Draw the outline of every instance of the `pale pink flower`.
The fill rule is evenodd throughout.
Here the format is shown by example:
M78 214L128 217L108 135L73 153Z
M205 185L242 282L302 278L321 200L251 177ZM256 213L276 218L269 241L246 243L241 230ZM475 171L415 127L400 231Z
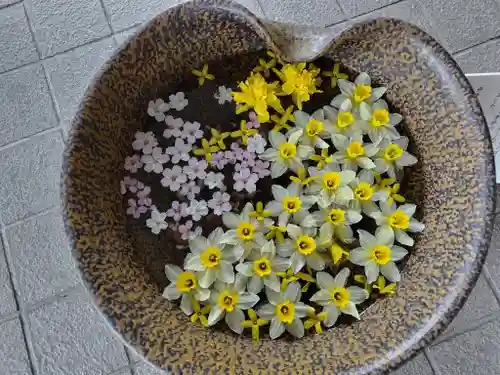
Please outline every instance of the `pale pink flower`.
M135 139L132 144L133 149L138 151L142 150L143 154L151 154L154 147L158 146L158 141L156 140L155 135L151 132L144 133L142 132L136 132Z
M219 191L215 192L212 198L208 203L208 207L210 207L213 211L215 215L221 216L224 212L228 212L231 211L232 207L230 201L230 195L227 193L223 193Z
M138 205L135 199L129 199L128 202L128 207L126 212L127 214L133 216L137 220L140 216L148 211L147 207L146 207L142 205Z

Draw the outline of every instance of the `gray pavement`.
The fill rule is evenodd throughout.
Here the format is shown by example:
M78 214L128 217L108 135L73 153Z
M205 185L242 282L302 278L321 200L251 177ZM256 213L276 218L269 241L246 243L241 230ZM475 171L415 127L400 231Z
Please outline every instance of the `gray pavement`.
M162 374L128 351L90 304L73 267L59 212L59 178L62 151L69 121L90 78L121 43L144 21L181 0L0 0L0 344L0 375L153 375ZM240 0L243 4L262 17L288 22L343 27L353 21L382 16L400 18L417 24L441 41L455 56L462 68L468 73L500 71L500 0L309 0ZM393 375L500 375L500 253L500 216L498 216L493 243L486 267L469 301L446 333L420 355ZM496 99L487 105L491 119L497 119ZM500 79L495 87L485 100L500 94ZM482 87L486 83L478 81L476 87Z

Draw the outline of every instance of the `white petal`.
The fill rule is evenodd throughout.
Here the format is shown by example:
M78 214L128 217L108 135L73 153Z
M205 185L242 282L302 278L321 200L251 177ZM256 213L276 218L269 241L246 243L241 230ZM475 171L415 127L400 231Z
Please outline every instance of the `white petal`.
M282 201L287 195L288 197L288 191L283 187L279 185L272 185L272 193L276 201Z
M349 302L349 303L346 308L340 309L343 314L351 315L357 319L359 319L360 318L356 306L353 302Z
M184 266L185 270L196 271L201 271L205 270L205 267L201 262L200 256L194 256L187 258L186 256L186 260Z
M277 275L275 274L270 274L264 278L264 285L268 288L274 291L279 292L280 290L280 281Z
M226 261L221 260L219 266L217 273L217 278L222 281L228 283L233 283L235 278L234 271L231 263Z
M182 273L182 269L176 265L171 264L167 264L165 267L165 272L169 281L173 283L174 282L177 280L178 276Z
M237 228L239 224L240 220L240 217L234 213L230 212L228 212L223 214L222 219L223 222L228 228L233 229Z
M238 243L239 242L236 230L234 229L230 229L223 234L219 242L222 244L227 244L234 245Z
M342 93L350 97L351 96L352 96L355 86L353 83L343 79L338 79L337 83Z
M301 159L306 159L311 155L314 153L314 149L312 147L305 145L299 145L297 148L297 156Z
M374 162L368 157L360 157L358 158L357 159L357 163L361 168L368 169L374 169L376 166Z
M325 307L323 311L327 312L328 315L324 323L326 327L330 327L334 325L338 319L339 315L340 317L340 312L337 307L333 305L330 305Z
M336 287L344 287L350 274L350 270L348 268L344 268L335 276L334 281L335 288Z
M297 338L300 338L304 336L304 327L302 322L299 318L295 318L292 322L291 324L287 324L286 326L286 330L290 333Z
M410 247L414 245L414 241L407 233L402 230L398 229L394 230L395 234L396 241L402 244Z
M347 288L347 289L350 295L350 299L353 303L357 304L361 303L367 299L368 298L368 294L366 290L362 288L355 286L351 286Z
M403 116L399 114L395 113L394 113L390 115L390 124L394 126L394 125L398 125L403 119Z
M190 294L186 294L186 293L182 295L180 307L183 312L187 315L189 316L193 314L192 296Z
M292 224L288 224L287 227L287 232L290 237L295 240L300 236L302 235L302 230L299 226Z
M404 212L405 213L409 216L413 216L416 210L416 205L414 204L403 204L405 205L401 205L398 209Z
M377 228L375 235L377 245L379 245L392 246L394 242L394 232L391 227L387 226L389 225L385 225Z
M273 161L277 160L279 156L279 152L277 150L270 148L266 150L263 153L259 154L259 158L265 160L269 161Z
M402 167L409 166L416 164L418 161L418 159L414 156L405 151L401 157L396 160L397 165Z
M407 148L409 143L409 139L406 137L401 137L398 139L393 141L395 142L392 142L398 145L404 150L408 149Z
M225 317L225 321L231 330L239 334L243 333L243 327L241 323L245 320L245 316L242 310L238 309L235 309L234 311L227 313Z
M257 312L260 317L266 320L270 320L275 316L276 308L275 306L269 303L268 303L259 308L259 309Z
M283 175L287 170L287 167L280 161L278 160L274 162L271 167L271 178L275 179Z
M375 282L379 275L379 266L373 261L369 261L365 266L365 274L367 278L367 282L371 284L371 283Z
M360 229L358 232L360 244L363 248L368 249L370 249L376 246L376 237L369 233L369 232Z
M199 285L203 288L209 288L215 281L217 277L216 271L212 269L207 269L207 270L203 272L203 276L199 279Z
M329 291L325 289L321 289L313 295L310 299L311 302L315 302L320 305L327 305L331 303L331 295Z
M203 237L195 237L195 238L189 241L189 247L191 251L195 254L200 254L205 250L207 246L207 242L205 238Z
M425 225L418 221L414 219L411 219L409 223L409 225L408 230L411 232L421 232L425 229Z
M237 307L243 310L246 310L251 308L259 301L259 297L256 294L247 292L242 292L244 293L241 293L238 300Z
M340 108L345 101L348 100L351 95L346 95L342 93L333 98L331 102L330 103L331 106L336 108Z
M211 326L215 324L219 321L221 320L224 315L224 311L217 305L214 305L211 310L208 318L208 322L209 326Z
M272 266L272 270L275 272L283 272L287 270L290 267L291 263L289 259L283 258L278 256L273 259L271 264Z
M309 267L316 271L320 271L324 269L325 267L325 261L322 256L319 253L315 252L313 253L307 257L306 262Z
M387 171L389 167L389 163L384 160L385 159L379 158L374 160L375 166L375 171L381 174Z
M366 102L361 102L359 108L359 112L361 119L362 119L366 121L370 120L372 115L372 111L370 107Z
M357 265L364 266L370 261L370 254L369 250L360 247L355 249L350 252L350 261L355 264Z
M301 295L301 288L299 283L297 282L293 282L288 284L284 294L284 299L287 300L295 302L299 300Z
M305 256L297 252L293 253L290 259L291 261L291 265L293 269L294 273L300 272L300 271L304 266L306 263L306 261Z
M256 275L253 275L249 281L247 286L247 290L251 293L258 294L262 290L264 283L263 279ZM275 291L279 292L279 287L277 291L276 289ZM275 289L271 288L272 289L274 290Z
M356 78L354 83L357 85L360 84L371 86L371 79L369 75L365 72L361 72Z
M335 201L338 203L342 204L344 202L352 200L354 196L352 189L348 186L342 186L337 189L337 191L335 197Z
M380 272L390 281L395 282L399 282L401 278L400 273L397 267L394 262L390 261L384 265L380 265Z
M409 252L405 249L399 246L392 246L391 251L391 260L396 261L398 261L404 258L408 253Z
M347 244L349 244L355 241L351 227L348 225L340 225L335 228L335 235L343 242Z
M211 291L208 289L201 288L197 288L194 295L197 300L200 301L205 301L209 299L210 297Z
M295 246L292 240L288 239L286 239L284 243L279 245L277 250L280 255L284 257L290 257L296 252L295 247Z
M288 141L290 143L296 144L302 135L303 134L303 130L301 129L299 129L290 134Z
M162 296L167 299L170 300L174 300L178 299L181 295L181 292L177 290L176 286L175 284L171 284L165 288L163 293Z
M322 139L320 137L316 137L314 142L314 146L321 149L325 149L329 147L328 143L327 143Z
M265 206L265 210L268 210L272 212L273 216L277 216L283 211L283 207L282 203L276 200L270 202Z
M282 302L284 298L283 297L281 294L281 293L273 291L273 290L266 288L265 292L268 300L271 304L276 305Z
M309 312L314 310L313 308L301 302L297 302L296 304L295 302L295 316L298 318L302 318L308 315Z
M230 263L233 263L241 259L243 255L244 251L243 247L238 245L230 248L226 248L223 252L222 255L222 259Z
M310 119L310 116L306 113L302 111L298 110L294 112L295 122L297 125L303 128L306 126Z
M372 91L371 99L372 101L376 101L380 99L385 93L387 90L387 88L383 87L376 87L378 88L373 88Z
M332 142L337 150L342 151L343 151L348 147L349 143L349 139L346 137L340 134L333 134L331 137Z
M357 223L362 220L363 216L360 213L353 210L347 210L347 218L350 224L354 224Z
M252 262L244 262L246 263L241 263L236 265L236 268L235 266L236 271L248 277L251 277L253 274L253 266Z
M269 133L269 140L271 144L275 149L279 149L279 148L282 144L286 143L286 139L283 133L272 131L270 132Z
M285 330L285 326L282 322L281 323L277 317L274 317L271 321L269 333L270 333L270 337L271 339L275 339L281 336Z
M335 288L335 284L334 279L329 273L325 272L318 272L316 275L317 284L319 285L321 289L329 290Z

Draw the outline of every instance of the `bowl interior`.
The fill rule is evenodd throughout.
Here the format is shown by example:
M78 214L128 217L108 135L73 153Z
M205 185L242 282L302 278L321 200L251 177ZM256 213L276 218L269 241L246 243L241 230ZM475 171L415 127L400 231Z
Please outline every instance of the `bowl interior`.
M405 118L411 146L420 163L411 170L406 189L407 198L419 206L418 217L427 225L403 271L403 279L395 296L375 303L365 311L361 322L332 329L323 334L295 341L264 339L260 345L253 345L250 339L219 330L207 330L190 323L178 308L160 296L167 282L164 272L165 262L182 262L182 253L172 251L172 240L164 234L157 236L145 231L142 224L129 222L120 189L124 158L128 155L135 131L149 123L145 109L150 99L185 90L187 96L199 99L199 112L191 115L201 123L224 122L230 114L208 108L202 100L208 93L199 92L189 96L185 83L190 71L206 62L220 70L222 79L233 80L254 65L258 54L276 46L260 22L243 9L224 1L217 1L210 5L188 4L167 11L152 21L112 59L87 92L74 123L65 157L63 180L66 225L74 246L77 265L99 308L128 343L156 364L175 373L225 372L236 369L238 373L264 373L268 371L302 373L333 371L340 373L382 371L396 366L444 328L456 313L474 284L485 256L491 230L494 181L491 143L478 102L468 83L451 58L437 43L419 29L401 22L382 20L357 25L334 40L324 52L326 58L340 61L353 72L366 71L378 83L388 87L388 100ZM216 91L209 85L198 90Z

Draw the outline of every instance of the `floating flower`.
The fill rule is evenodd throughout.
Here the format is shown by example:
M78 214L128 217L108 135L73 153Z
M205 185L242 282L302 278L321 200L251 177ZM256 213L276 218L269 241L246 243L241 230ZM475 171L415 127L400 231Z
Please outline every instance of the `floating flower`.
M225 150L226 148L226 144L225 146L224 140L230 136L232 134L229 132L220 132L216 129L212 128L210 128L212 138L209 140L209 144L212 145L216 145L221 150Z
M362 216L359 212L340 205L334 204L312 214L317 224L321 226L319 231L324 231L326 237L331 237L334 235L344 243L350 243L354 242L353 232L350 226L357 223L362 220Z
M143 205L139 205L135 199L129 199L128 202L128 207L126 212L127 214L133 216L137 220L140 216L148 211L147 207Z
M324 331L322 325L324 325L328 317L328 313L326 311L316 314L312 308L311 310L307 316L307 320L305 320L304 324L304 328L309 331L313 326L316 332L316 333L320 334Z
M202 148L195 149L194 148L193 153L198 156L204 156L207 161L207 162L211 163L213 153L219 151L219 147L215 145L210 145L209 141L204 138L202 140Z
M166 216L171 218L176 222L180 221L183 218L189 216L191 212L187 203L183 202L176 201L172 201L171 206L166 212Z
M241 263L236 266L236 271L249 278L247 285L247 290L251 293L257 294L261 292L264 286L276 292L280 292L280 281L276 273L285 271L289 268L291 263L289 259L276 256L275 246L273 241L269 241L264 244L260 250L252 253L250 258L250 262Z
M180 189L181 194L185 196L190 200L194 200L200 192L202 188L194 181L192 180L182 185Z
M144 186L143 189L142 189L137 192L137 196L138 200L137 201L139 205L147 206L151 206L152 202L151 198L149 198L149 193L151 192L151 188L148 186Z
M132 144L133 149L138 151L142 151L143 154L151 154L154 147L158 146L158 142L155 136L152 132L145 132L147 133L140 132L136 132L135 139Z
M338 79L342 79L346 80L348 77L348 75L344 73L340 73L340 65L339 63L335 63L333 68L332 71L323 71L322 74L323 76L330 77L331 84L331 88L335 88L337 85L337 81Z
M131 173L135 173L139 170L138 169L142 168L143 164L141 161L141 157L137 154L134 154L134 155L130 157L128 156L125 158L124 169L131 172Z
M271 175L270 167L270 163L267 161L257 160L256 159L255 164L252 168L252 173L256 174L259 178L260 179Z
M259 342L260 338L260 327L262 327L269 324L268 320L258 318L257 314L256 314L255 310L249 308L247 312L249 319L242 322L242 326L244 329L247 328L251 328L252 330L252 339L255 343Z
M201 70L195 69L191 70L193 74L198 77L198 80L199 86L203 86L205 82L205 80L214 80L215 78L213 74L208 73L208 64L205 63L202 68Z
M208 164L206 160L200 160L196 158L190 158L187 165L183 167L183 172L190 180L194 180L198 179L202 180L206 178L207 174L206 169L208 168Z
M182 136L183 132L184 122L182 118L174 118L174 117L170 115L165 117L165 122L168 127L168 128L164 130L163 135L164 138L168 139L172 137L178 138Z
M392 115L389 111L387 103L385 100L380 99L371 106L363 101L360 105L360 115L363 121L360 123L362 124L361 129L365 134L367 134L372 142L377 143L383 138L391 140L399 139L400 135L394 127L400 123L403 119L402 115L394 113Z
M151 229L151 233L158 234L161 233L159 232L168 228L168 224L165 222L166 214L167 213L160 213L160 212L156 210L152 210L151 212L151 216L150 218L146 220L146 226Z
M264 209L264 207L263 203L259 201L260 202L257 202L255 207L255 211L252 211L253 207L252 203L246 203L251 205L250 212L249 210L248 216L253 219L257 220L261 226L268 227L273 223L273 220L269 218L272 216L272 212L269 210Z
M243 330L243 326L242 324L245 318L243 311L251 308L259 301L259 297L255 294L244 291L245 287L245 278L237 277L235 283L222 283L218 282L215 284L216 290L212 292L211 298L213 307L208 318L208 322L209 326L213 325L224 318L226 323L230 329L239 334L241 334Z
M354 196L351 188L348 186L356 176L355 172L347 170L342 172L337 164L329 164L318 174L318 178L313 181L309 188L309 194L318 194L317 199L317 203L321 208L325 208L334 203L339 203L341 204L350 201Z
M198 285L196 275L192 272L183 271L180 267L168 263L165 267L165 272L170 283L164 290L163 297L171 301L181 298L180 309L187 315L191 315L194 311L192 300L205 301L210 297L210 290L202 288Z
M165 103L162 99L158 99L155 101L150 101L148 105L148 109L147 112L150 116L155 118L158 122L164 121L165 117L165 112L167 112L170 108L169 104Z
M202 219L202 217L207 216L209 212L209 209L206 201L204 200L198 200L194 199L190 201L190 206L189 210L191 214L191 216L194 221L198 221Z
M278 272L277 275L282 278L281 287L281 291L285 291L288 284L297 281L304 281L305 285L301 289L302 292L307 292L308 288L311 284L316 282L312 274L312 271L310 267L306 267L307 272L294 272L293 268L289 268L284 272Z
M188 179L186 175L183 173L183 169L178 165L174 165L171 169L167 168L163 169L163 177L161 180L161 185L168 188L174 192L180 189L182 184L186 183Z
M233 187L235 191L240 192L245 190L249 193L254 193L256 190L256 184L259 179L258 175L251 172L249 168L243 168L239 171L235 172L233 176L234 182Z
M369 170L362 170L355 179L351 182L350 186L353 191L354 197L349 203L350 209L369 215L373 212L378 211L378 207L373 203L376 201L386 201L388 197L387 191L377 189L374 185L374 173Z
M289 134L288 141L282 133L271 131L269 134L269 138L272 148L268 148L265 152L259 155L261 159L273 162L271 169L271 177L274 179L284 174L289 169L296 172L301 168L303 168L302 160L307 159L314 151L312 147L304 145L297 146L297 143L302 135L303 131L301 129Z
M361 134L356 134L349 138L339 134L334 134L332 137L332 141L337 149L338 151L332 155L333 159L341 164L344 169L351 170L355 172L357 171L358 167L365 169L375 169L375 163L369 158L376 154L379 150L376 144L366 143L363 142L363 138Z
M171 156L171 161L173 164L177 164L181 161L188 161L190 157L189 154L192 148L192 145L186 142L181 138L177 138L175 141L174 146L167 147L165 151L167 154Z
M225 103L229 103L233 101L233 99L231 95L232 90L229 88L227 88L223 85L218 87L218 91L214 94L214 98L217 100L220 105L224 105Z
M395 202L402 203L406 203L406 198L399 194L400 184L395 182L397 181L392 178L386 178L382 179L378 173L375 173L375 180L376 182L375 189L383 194L380 200L385 201L389 204L393 204Z
M323 149L330 147L322 138L326 138L330 134L326 131L324 123L325 120L323 111L321 109L314 112L311 116L306 113L302 111L296 111L294 114L295 119L295 123L299 128L303 129L302 136L299 143Z
M242 143L247 146L249 137L256 135L259 131L256 129L251 129L247 128L245 120L241 120L240 125L240 129L236 131L231 132L231 137L236 138L241 138Z
M256 134L254 135L249 137L247 143L247 150L254 153L259 154L263 153L267 144L267 142L264 137L263 138L260 134Z
M230 201L230 195L224 192L217 191L213 195L211 200L209 200L208 205L213 211L214 214L220 216L225 212L229 212L232 208Z
M224 174L222 173L209 172L206 177L203 181L205 185L211 189L221 189L225 188L224 182L224 178L225 178Z
M257 117L257 115L254 111L250 111L252 112L249 112L249 121L247 122L247 126L250 130L252 128L256 129L260 128L261 125Z
M315 75L306 69L306 63L299 63L297 64L287 64L282 67L281 71L274 70L283 82L282 87L282 91L287 94L292 96L293 101L297 106L299 110L302 110L302 104L310 100L311 95L322 91L317 89Z
M218 151L212 154L211 166L219 170L223 170L225 166L231 162L227 156L226 157L226 152L222 151ZM231 154L231 151L227 151L230 152Z
M300 285L295 282L288 284L285 293L277 293L271 290L266 290L266 294L269 302L261 307L258 311L258 315L262 318L271 321L269 332L271 339L275 339L281 336L285 330L294 336L300 338L304 336L304 327L300 318L306 317L311 308L300 301L301 296Z
M260 58L259 61L259 65L254 68L252 72L258 73L262 72L265 77L269 77L271 71L276 65L276 59L272 58L271 60L267 61L264 59Z
M171 109L175 109L176 111L180 111L184 109L188 104L188 100L186 98L184 93L182 92L176 92L178 93L169 96L169 104Z
M315 233L310 231L306 231L302 228L293 224L287 224L287 232L291 239L286 239L278 248L278 254L284 257L290 257L292 267L295 273L299 272L306 264L314 270L323 270L325 267L325 261L318 251L318 245L314 236Z
M269 106L281 114L284 110L280 101L276 95L277 91L277 84L268 84L261 75L257 73L253 73L246 81L240 82L238 86L241 91L231 93L235 101L239 106L236 110L237 114L247 111L252 108L253 108L257 115L259 122L264 123L269 121L270 117L268 110Z
M286 217L282 215L280 215L278 219L278 221L277 226L273 224L269 225L269 231L266 235L266 239L276 239L280 244L284 243L285 239L284 235L286 234L287 230L288 217Z
M316 168L317 170L321 170L328 164L329 164L333 163L333 159L332 155L329 154L328 148L323 148L325 149L321 149L321 153L319 154L314 154L310 155L309 159L314 161L318 164L316 164Z
M273 115L272 114L271 119L275 124L272 130L273 131L278 132L284 129L290 130L292 127L287 123L290 122L295 122L295 118L293 114L294 110L294 105L290 105L284 112L281 116L277 115Z
M225 244L220 242L224 234L223 228L216 228L207 238L200 236L189 241L189 247L191 252L185 259L184 269L197 272L199 284L202 288L208 288L217 280L228 283L233 283L235 278L232 264L241 258L243 254L243 248L239 247L229 247Z
M193 221L189 220L183 224L179 225L178 230L178 231L181 235L182 240L191 240L201 235L202 233L202 229L201 227L197 227L193 229L194 223L193 225Z
M334 325L342 313L353 316L357 319L360 319L356 306L364 301L368 298L368 293L360 287L354 286L345 287L350 272L348 268L343 268L334 278L329 274L325 272L317 272L317 283L320 289L309 299L324 307L322 311L328 314L327 318L324 322L326 327L330 327Z
M188 144L194 144L197 140L202 138L203 136L203 132L200 128L201 124L195 121L196 122L185 122L184 125L183 130L181 134L181 138L185 139Z
M397 285L395 283L391 283L387 284L386 280L383 276L379 276L376 281L373 285L373 289L377 289L381 295L393 295L395 294L395 290Z
M408 137L402 137L398 139L391 141L384 139L379 143L379 150L374 158L375 166L375 171L381 174L386 173L392 178L396 179L396 173L405 167L413 165L417 163L417 158L406 151L408 144Z
M279 185L272 185L272 192L274 199L267 204L265 209L271 211L273 216L282 218L283 222L288 222L289 218L295 215L301 216L308 213L308 209L315 203L315 198L311 196L307 196L302 194L301 186L291 182L287 189Z
M163 169L163 164L167 163L170 159L169 155L164 153L161 147L154 147L151 154L142 155L141 161L144 165L144 170L147 172L153 172L158 174L162 173Z
M377 224L385 233L388 232L395 237L396 241L407 246L413 246L414 241L406 232L410 232L414 233L423 231L425 227L422 223L412 217L414 214L417 206L413 204L405 204L397 207L395 203L389 204L386 202L380 202L379 204L381 211L374 211L369 215L375 220Z
M380 272L389 280L395 282L400 281L400 274L395 262L404 258L408 252L404 248L393 245L394 239L390 232L377 228L374 236L364 230L358 230L360 244L361 246L351 251L350 261L357 265L363 266L368 283L373 283L378 277Z
M354 83L344 79L338 79L337 83L341 91L341 93L332 100L331 105L336 108L339 108L346 99L351 100L353 106L357 107L362 102L366 102L370 104L380 99L385 93L387 89L384 87L372 88L371 83L371 79L368 74L363 72L355 79Z
M290 176L290 180L295 183L303 187L306 187L316 179L317 179L317 176L308 176L305 168L300 168L297 173L297 176Z
M193 313L190 318L191 323L195 323L199 320L201 324L205 327L209 327L208 322L207 316L210 312L211 308L210 304L203 307L201 307L198 301L194 300L192 301L193 309Z
M348 137L352 137L357 132L359 132L363 129L359 126L360 120L358 120L353 112L351 99L346 99L340 106L338 110L334 107L328 106L323 107L324 114L328 121L326 125L326 130L332 134L340 134Z

